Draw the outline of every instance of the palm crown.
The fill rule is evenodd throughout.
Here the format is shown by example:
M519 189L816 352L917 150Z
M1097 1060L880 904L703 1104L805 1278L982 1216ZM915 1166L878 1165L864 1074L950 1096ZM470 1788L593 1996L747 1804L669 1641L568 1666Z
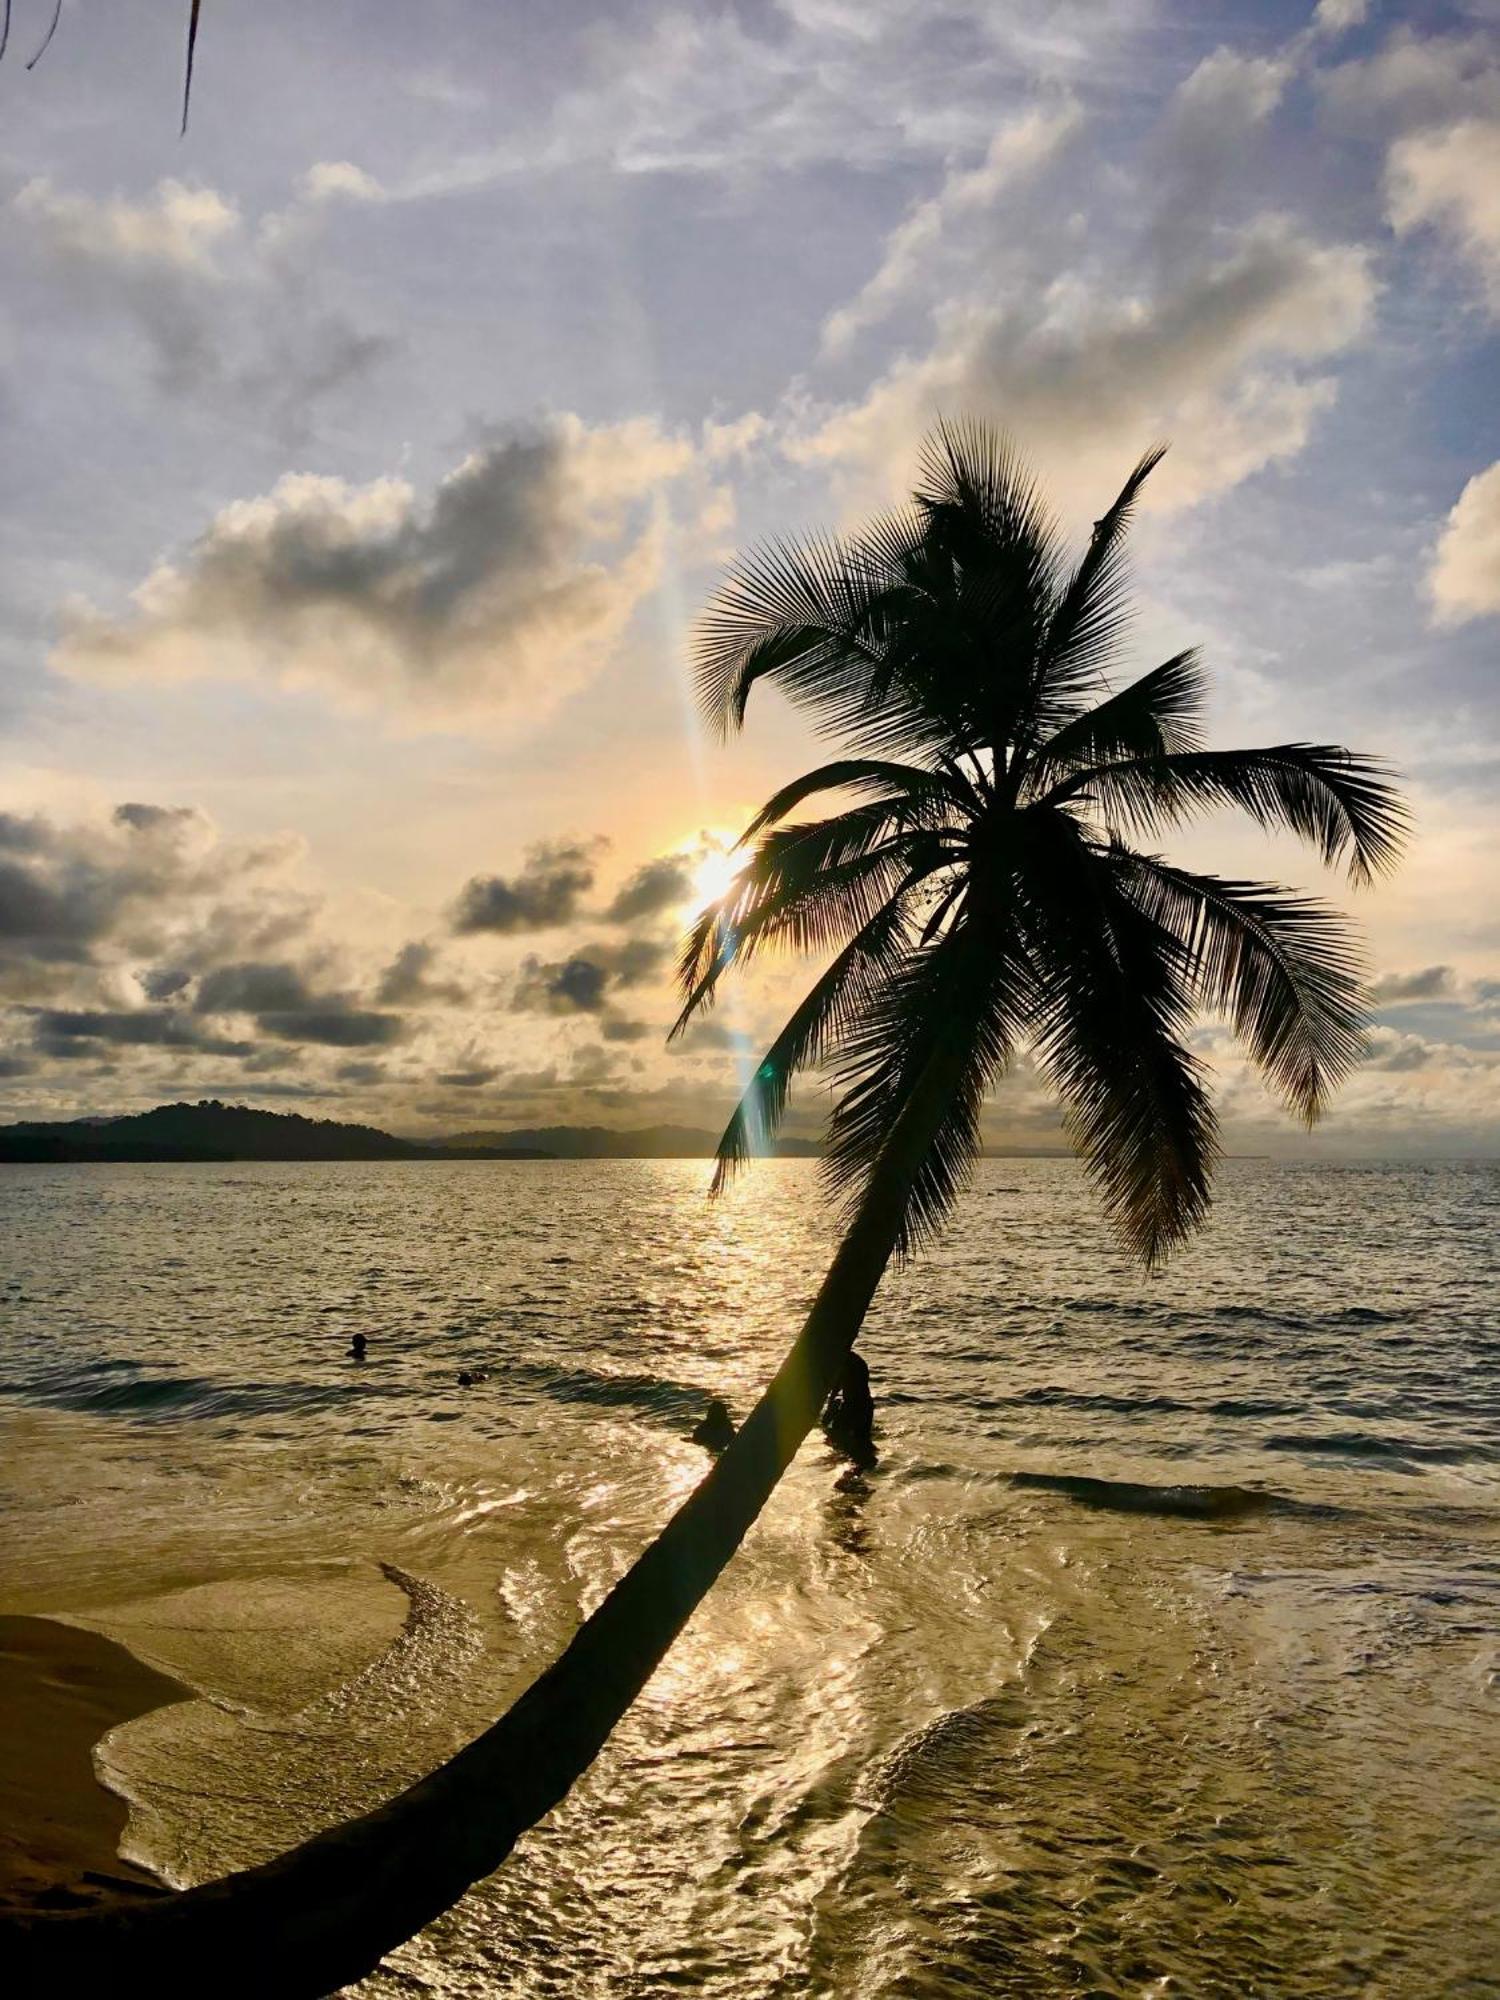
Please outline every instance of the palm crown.
M683 947L681 1029L714 999L723 972L771 945L833 956L766 1054L721 1140L714 1188L776 1128L797 1071L827 1065L839 1089L824 1167L833 1188L857 1203L888 1134L941 1042L958 1035L967 1046L959 1081L914 1180L898 1249L907 1251L939 1222L978 1150L981 1103L1018 1051L1026 1047L1061 1099L1068 1128L1128 1241L1151 1262L1191 1231L1206 1211L1217 1140L1204 1067L1184 1039L1200 1010L1224 1014L1274 1089L1309 1123L1362 1050L1361 964L1353 933L1337 909L1270 884L1223 879L1178 868L1142 846L1201 810L1238 805L1266 827L1292 830L1360 883L1395 861L1406 813L1383 765L1336 747L1303 743L1225 752L1201 747L1202 670L1195 653L1180 654L1114 693L1107 680L1128 615L1125 530L1161 448L1139 462L1074 565L1024 463L991 428L941 425L925 444L913 504L851 537L769 545L730 572L699 629L698 666L704 705L721 730L740 726L755 683L774 680L848 752L779 790L745 830L751 855L723 897L700 917ZM831 817L791 821L803 802L825 792L855 796Z

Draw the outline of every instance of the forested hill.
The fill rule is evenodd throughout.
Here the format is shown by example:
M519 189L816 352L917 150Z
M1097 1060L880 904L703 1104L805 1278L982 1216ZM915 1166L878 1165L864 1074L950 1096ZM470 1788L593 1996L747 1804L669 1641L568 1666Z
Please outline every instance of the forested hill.
M62 1122L24 1122L0 1128L0 1161L215 1160L421 1160L463 1158L506 1159L548 1157L542 1149L462 1142L437 1148L402 1139L373 1127L206 1100L160 1106L140 1114Z

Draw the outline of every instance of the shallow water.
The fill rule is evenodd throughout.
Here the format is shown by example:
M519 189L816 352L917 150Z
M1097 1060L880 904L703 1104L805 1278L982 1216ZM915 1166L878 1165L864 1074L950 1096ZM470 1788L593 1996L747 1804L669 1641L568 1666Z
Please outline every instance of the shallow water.
M1162 1276L1143 1277L1112 1244L1072 1163L993 1161L941 1249L884 1291L864 1341L880 1402L880 1466L861 1477L809 1443L745 1548L586 1780L495 1876L358 1990L364 1995L1012 1995L1500 1995L1500 1175L1488 1167L1332 1169L1231 1161L1210 1232ZM64 1612L188 1683L200 1697L125 1725L101 1749L101 1768L132 1805L127 1851L185 1883L261 1857L397 1788L490 1720L560 1646L704 1467L686 1435L714 1393L742 1412L794 1331L831 1242L807 1164L762 1166L726 1204L706 1206L701 1162L7 1168L0 1175L1 1610ZM343 1358L354 1330L372 1338L363 1368Z

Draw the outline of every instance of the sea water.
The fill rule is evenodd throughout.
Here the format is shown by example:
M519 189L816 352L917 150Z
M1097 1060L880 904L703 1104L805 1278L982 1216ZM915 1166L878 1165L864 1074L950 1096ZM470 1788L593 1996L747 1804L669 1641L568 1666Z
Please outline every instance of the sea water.
M1228 1162L1211 1227L1161 1274L1145 1275L1112 1240L1082 1170L1064 1160L987 1161L939 1248L885 1284L863 1340L879 1404L879 1464L861 1474L811 1440L748 1541L585 1780L497 1873L357 1990L362 1995L751 1996L1471 1996L1500 1994L1500 1178L1491 1166L1344 1167ZM117 1729L98 1751L100 1774L131 1803L125 1851L182 1885L258 1860L400 1788L492 1721L550 1659L706 1467L688 1434L713 1395L742 1415L792 1336L836 1238L808 1162L763 1164L714 1205L699 1161L0 1168L0 1610L58 1614L111 1636L197 1694Z

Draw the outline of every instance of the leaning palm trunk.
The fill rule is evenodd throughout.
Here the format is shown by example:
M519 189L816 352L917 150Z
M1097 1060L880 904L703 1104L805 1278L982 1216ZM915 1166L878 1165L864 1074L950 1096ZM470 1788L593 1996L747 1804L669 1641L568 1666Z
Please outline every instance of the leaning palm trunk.
M495 1725L435 1772L372 1813L329 1829L270 1863L160 1900L84 1913L30 1917L0 1928L0 1962L11 1969L13 1994L77 1992L96 1982L157 1997L310 2000L361 1977L502 1863L519 1837L559 1803L597 1754L750 1529L820 1413L902 1234L913 1182L945 1117L970 1048L965 1026L955 1021L937 1043L882 1155L800 1335L729 1449L554 1663Z

